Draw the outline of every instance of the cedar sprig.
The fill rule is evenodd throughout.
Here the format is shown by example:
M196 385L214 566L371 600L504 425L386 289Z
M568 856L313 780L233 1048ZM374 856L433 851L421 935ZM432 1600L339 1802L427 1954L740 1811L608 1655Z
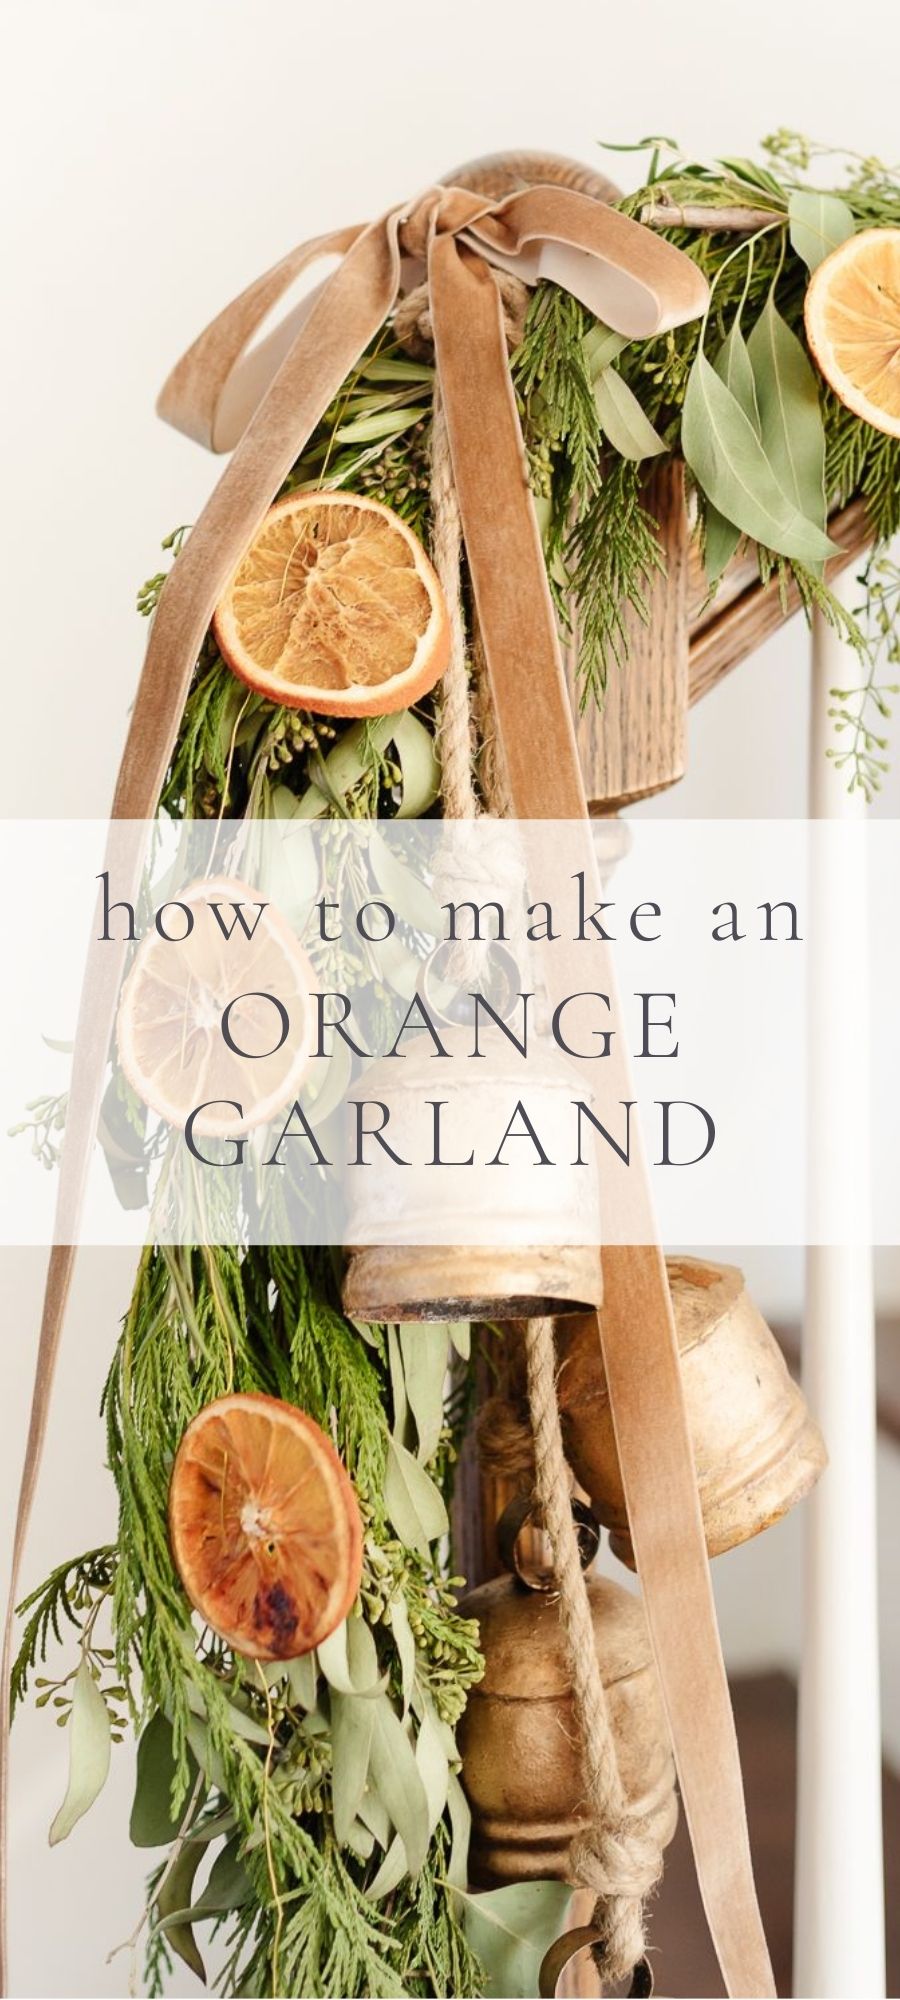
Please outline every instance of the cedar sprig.
M605 459L602 484L580 519L574 524L566 549L569 580L577 607L579 646L579 698L582 711L592 699L602 704L611 665L627 671L628 637L625 615L631 609L645 625L649 620L648 592L654 575L666 570L657 523L642 501L639 467L632 461L611 455Z
M582 513L599 486L601 433L584 343L593 318L575 297L550 282L537 288L529 304L522 341L513 359L513 375L524 410L526 431L532 451L546 447L557 459L553 496L554 516L561 534L573 509Z
M67 1627L82 1635L89 1621L93 1622L101 1603L109 1598L113 1589L118 1560L116 1547L104 1545L78 1557L68 1559L57 1566L43 1583L17 1606L17 1616L26 1618L11 1676L11 1714L27 1692L31 1678L38 1666L46 1664L50 1645L63 1646Z

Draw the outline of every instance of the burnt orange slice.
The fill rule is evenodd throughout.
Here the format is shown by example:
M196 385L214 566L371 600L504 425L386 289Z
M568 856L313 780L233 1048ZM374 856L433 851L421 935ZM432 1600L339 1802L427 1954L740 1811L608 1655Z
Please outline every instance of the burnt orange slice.
M260 1393L234 1393L212 1402L189 1424L176 1455L170 1484L169 1519L173 1556L181 1581L194 1608L237 1654L266 1661L289 1659L311 1651L341 1623L359 1590L362 1556L362 1527L355 1492L342 1461L327 1435L308 1415L289 1404Z

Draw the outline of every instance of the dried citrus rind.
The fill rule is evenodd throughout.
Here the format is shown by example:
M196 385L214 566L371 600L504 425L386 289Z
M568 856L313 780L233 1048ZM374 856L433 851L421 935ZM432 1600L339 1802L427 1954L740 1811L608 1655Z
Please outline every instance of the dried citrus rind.
M313 973L307 956L281 913L255 890L235 879L215 878L192 884L177 897L193 918L190 934L169 939L152 927L141 940L121 994L116 1027L119 1064L138 1097L172 1125L182 1127L200 1104L212 1107L193 1119L196 1134L229 1138L265 1123L295 1097L308 1068L313 1030ZM237 905L245 914L250 937L233 914ZM226 1010L231 1047L223 1031L223 1014ZM286 1036L281 1008L285 1010L290 1026Z
M333 1443L311 1417L294 1406L261 1393L233 1393L206 1406L186 1429L174 1461L169 1494L169 1527L174 1562L188 1598L204 1620L237 1654L269 1662L293 1658L313 1650L343 1621L358 1592L362 1565L362 1526L354 1488Z
M217 606L212 628L222 656L235 673L258 692L281 704L335 716L362 717L399 712L430 692L443 672L449 655L449 619L440 583L421 543L405 522L384 505L363 496L332 492L291 493L270 509Z
M900 437L900 228L873 228L851 236L825 258L811 277L804 308L807 339L819 369L840 400L861 419L886 434Z

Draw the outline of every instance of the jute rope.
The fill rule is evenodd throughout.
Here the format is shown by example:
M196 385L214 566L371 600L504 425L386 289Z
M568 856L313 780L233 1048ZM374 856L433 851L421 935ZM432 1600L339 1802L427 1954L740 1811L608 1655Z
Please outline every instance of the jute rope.
M583 1749L586 1800L591 1822L570 1849L570 1880L595 1894L596 1959L603 1978L611 1983L628 1977L645 1953L643 1903L662 1873L662 1849L674 1830L675 1802L672 1795L638 1809L629 1808L622 1787L603 1680L597 1658L590 1602L570 1506L568 1468L565 1458L556 1388L556 1361L552 1319L543 1318L527 1321L525 1335L528 1388L534 1443L536 1497L552 1554L566 1654L572 1678L573 1705Z
M442 800L445 817L452 820L472 820L478 816L479 806L473 771L473 746L469 694L469 679L461 593L462 532L441 393L436 388L434 398L431 465L432 528L432 556L447 606L450 626L450 656L441 684L441 707L437 740L441 769Z
M584 1756L585 1792L591 1823L573 1843L570 1855L570 1879L595 1894L596 1959L604 1977L611 1982L627 1978L644 1954L643 1902L661 1874L663 1845L671 1835L675 1805L671 1796L640 1811L629 1810L622 1787L605 1691L596 1653L590 1602L570 1505L570 1478L564 1450L556 1386L556 1359L552 1319L539 1318L524 1323L535 1495L552 1556L566 1654L572 1678L573 1705ZM432 436L432 555L448 608L451 638L450 657L442 682L442 702L438 734L445 818L474 821L480 810L473 765L473 726L461 594L462 533L444 411L436 392ZM531 1471L531 1439L525 1440L522 1411L505 1411L496 1398L480 1422L480 1442L488 1455L521 1475ZM492 731L490 758L482 772L490 806L491 776L505 794L502 747ZM407 302L406 340L427 338L426 306L413 295L415 313ZM488 722L486 676L479 673L475 696Z
M475 780L475 723L482 748L480 770L482 796L489 811L509 818L511 803L480 639L476 624L473 679L471 687L461 592L462 529L442 400L437 384L434 393L431 456L432 556L448 608L451 638L450 657L442 680L438 743L442 774L442 800L445 819L470 820L479 815L479 796ZM427 285L421 285L399 300L394 316L394 331L401 345L418 358L433 353L433 335ZM513 275L494 268L490 273L500 294L507 345L512 351L522 339L528 296L527 287Z

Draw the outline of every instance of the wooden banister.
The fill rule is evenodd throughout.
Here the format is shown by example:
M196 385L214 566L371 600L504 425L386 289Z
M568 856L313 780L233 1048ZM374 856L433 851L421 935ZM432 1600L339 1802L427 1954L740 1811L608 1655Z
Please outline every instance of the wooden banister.
M753 552L739 555L726 571L714 600L709 601L697 554L693 549L689 587L689 704L694 705L801 608L800 594L794 582L788 584L784 601L776 579L763 586ZM829 581L851 565L871 545L872 533L864 503L856 500L836 514L828 525L832 539L840 544L840 552L826 564L826 575Z

